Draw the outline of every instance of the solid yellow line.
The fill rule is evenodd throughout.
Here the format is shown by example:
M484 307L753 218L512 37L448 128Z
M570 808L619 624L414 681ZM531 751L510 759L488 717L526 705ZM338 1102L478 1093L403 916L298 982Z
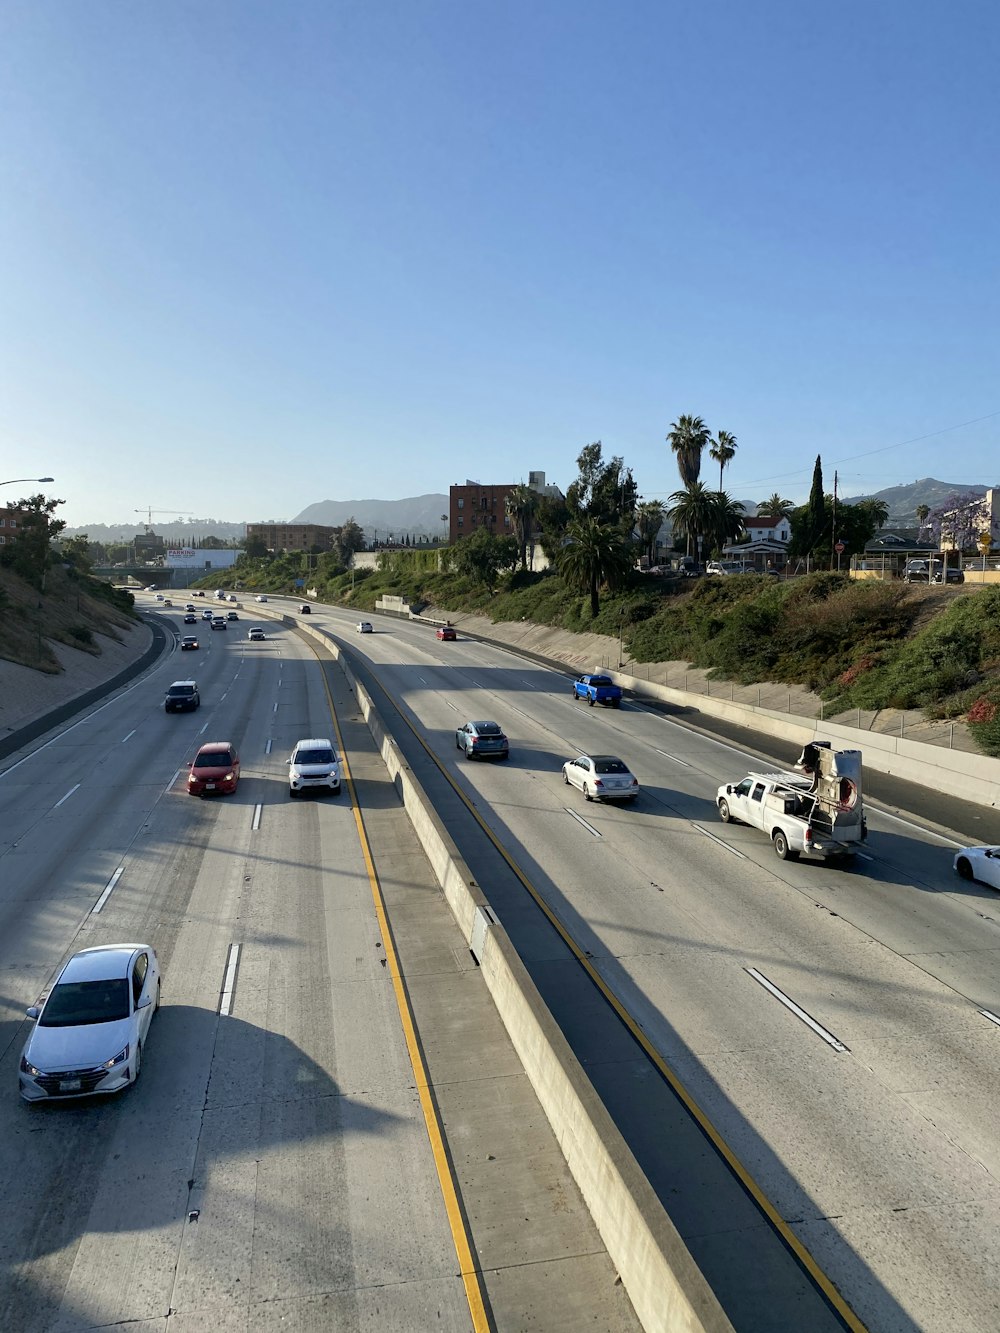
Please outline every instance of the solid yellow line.
M374 864L368 839L328 682L324 671L324 686L341 756L342 774L347 780L353 812L370 886L407 1049L417 1089L474 1328L477 1333L489 1333L490 1323L487 1315L480 1274L474 1262L468 1234L458 1198L456 1182L449 1163L439 1116L431 1092L431 1085L420 1048L408 994L400 968L378 875Z
M530 882L461 788L420 734L400 710L400 715L520 882L545 915L632 1035L657 1068L769 1221L851 1333L869 1333L867 1327L857 1316L803 1243L788 1225L689 1091L676 1075L577 943L558 916Z

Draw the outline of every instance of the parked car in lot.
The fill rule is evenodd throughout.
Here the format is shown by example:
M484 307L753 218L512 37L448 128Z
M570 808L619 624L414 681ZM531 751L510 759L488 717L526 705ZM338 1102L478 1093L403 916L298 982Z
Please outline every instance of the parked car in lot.
M436 639L444 641L457 641L457 633L454 627L450 625L446 625L438 628L436 631Z
M1000 846L982 846L961 849L954 857L953 868L961 879L976 881L1000 890Z
M184 636L181 641L181 650L195 650L199 649L199 640L194 636L188 635L190 636Z
M21 1054L19 1069L19 1092L28 1102L102 1095L119 1091L138 1080L151 1021L160 1004L160 971L155 951L147 944L124 943L92 947L78 952L67 962L45 1000L25 1012L35 1023Z
M357 632L364 634L367 633L373 633L373 625L367 621L361 621L356 625Z
M189 765L188 792L193 795L204 795L209 792L232 793L236 791L240 773L240 762L236 748L230 741L207 743L201 746L195 758Z
M490 756L505 760L509 758L509 742L501 727L494 721L471 721L456 729L456 747L464 750L468 760Z
M562 765L563 781L580 789L587 800L634 800L640 790L638 781L621 759L608 755L580 755Z
M949 563L946 571L941 559L930 559L915 558L907 561L903 575L904 582L913 583L946 582L960 584L965 582L964 573L957 563Z
M294 797L301 792L312 789L328 790L335 794L340 794L340 773L337 753L332 741L324 738L313 738L298 741L289 760L289 796Z
M180 680L172 683L168 688L165 698L164 708L166 712L179 711L194 711L200 706L200 696L197 684L194 680Z
M248 636L249 641L264 641L266 637L264 631L259 627L249 629Z

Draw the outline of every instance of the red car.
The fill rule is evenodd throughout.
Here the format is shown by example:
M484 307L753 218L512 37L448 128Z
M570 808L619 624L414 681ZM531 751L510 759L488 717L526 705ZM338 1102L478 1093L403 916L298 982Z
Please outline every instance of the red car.
M202 796L211 791L234 793L239 780L240 762L235 746L228 742L210 742L202 746L191 764L187 787L189 794Z
M457 640L457 634L455 628L449 624L438 628L436 631L436 639L443 640L453 641Z

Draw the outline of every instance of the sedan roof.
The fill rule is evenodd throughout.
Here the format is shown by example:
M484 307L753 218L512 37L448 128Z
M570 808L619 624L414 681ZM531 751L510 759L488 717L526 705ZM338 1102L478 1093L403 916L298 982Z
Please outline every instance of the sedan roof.
M123 978L128 976L132 958L137 951L149 948L134 942L114 945L102 946L86 949L76 954L69 962L59 978L60 982L75 982Z

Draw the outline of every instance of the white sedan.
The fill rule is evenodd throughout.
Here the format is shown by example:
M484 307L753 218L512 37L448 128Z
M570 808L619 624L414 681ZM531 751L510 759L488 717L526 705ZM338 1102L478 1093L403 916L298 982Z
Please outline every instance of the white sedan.
M156 954L149 945L130 943L87 948L69 959L44 1002L25 1011L36 1023L22 1051L19 1068L20 1095L29 1102L104 1094L118 1091L138 1081L149 1025L160 1004L160 975Z
M639 782L623 762L616 757L607 755L580 755L562 765L563 781L582 790L587 800L633 800L639 795Z
M954 859L954 869L961 879L978 881L1000 890L1000 846L972 847L959 850Z

